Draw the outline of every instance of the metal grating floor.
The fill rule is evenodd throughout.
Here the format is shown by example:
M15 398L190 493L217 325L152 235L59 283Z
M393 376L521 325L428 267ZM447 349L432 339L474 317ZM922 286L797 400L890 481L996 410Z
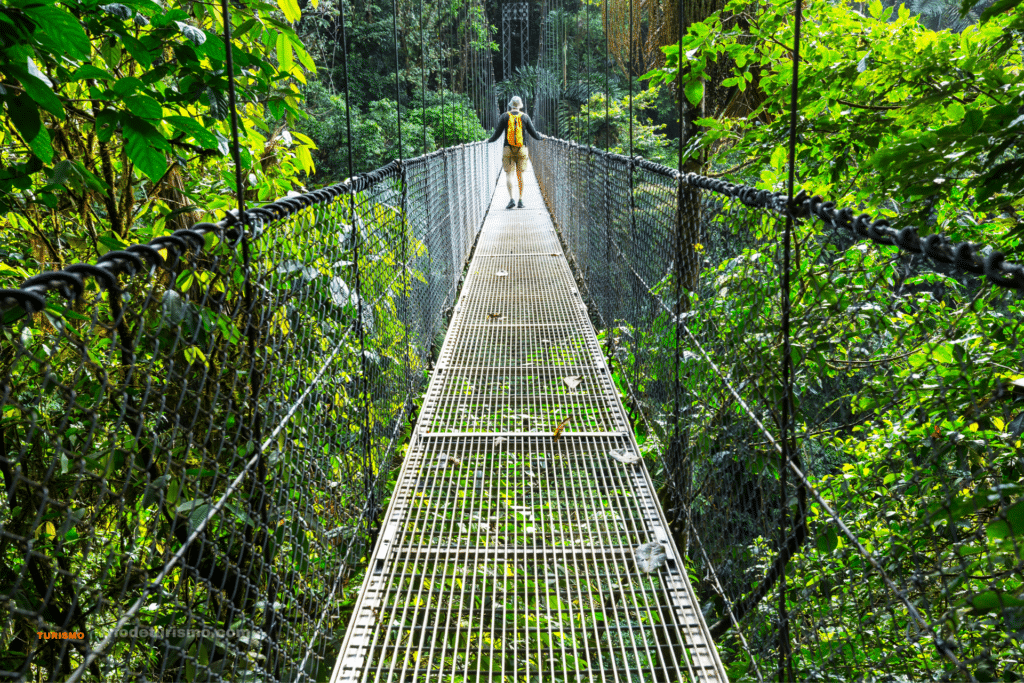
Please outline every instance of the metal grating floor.
M615 450L636 453L636 446L592 328L531 170L526 174L525 209L507 210L503 182L495 193L424 404L331 681L418 682L727 681L643 464L624 465L608 455ZM654 573L641 573L634 558L636 547L648 542L662 543L670 560ZM566 417L569 423L556 441L552 433Z

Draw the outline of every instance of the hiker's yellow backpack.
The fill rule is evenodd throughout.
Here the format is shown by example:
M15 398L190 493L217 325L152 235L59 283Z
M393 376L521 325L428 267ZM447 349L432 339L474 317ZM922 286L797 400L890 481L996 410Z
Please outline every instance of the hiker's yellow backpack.
M510 146L517 147L523 147L523 141L522 114L510 114L507 129L507 139Z

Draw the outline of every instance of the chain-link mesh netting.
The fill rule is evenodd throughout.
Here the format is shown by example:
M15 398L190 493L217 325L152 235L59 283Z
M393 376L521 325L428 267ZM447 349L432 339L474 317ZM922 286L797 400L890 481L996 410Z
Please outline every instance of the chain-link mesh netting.
M784 197L550 139L539 144L533 161L569 258L579 278L656 478L714 635L734 681L782 676L788 680L1021 680L1019 644L1024 633L1024 461L1020 457L1024 415L1024 368L1021 357L1024 269L986 247L955 243L938 234L922 238L802 195L794 202L789 295L792 306L788 331L781 321L787 202ZM794 406L788 464L782 457L785 398L791 386ZM791 346L792 384L784 382L781 351L787 335Z
M498 172L500 147L477 142L385 167L342 184L249 211L246 233L235 218L184 230L102 257L96 265L80 264L32 278L15 290L2 290L0 467L5 494L0 514L0 677L24 680L179 680L289 681L329 677L352 599L346 585L375 539L392 462L443 329Z

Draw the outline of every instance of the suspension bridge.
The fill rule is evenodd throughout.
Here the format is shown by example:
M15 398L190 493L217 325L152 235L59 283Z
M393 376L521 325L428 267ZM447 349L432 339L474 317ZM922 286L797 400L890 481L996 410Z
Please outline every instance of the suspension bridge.
M547 681L592 680L727 680L637 447L587 312L532 173L527 172L524 196L527 209L506 212L504 192L495 192L434 370L382 530L332 680L504 680L525 675ZM656 568L637 561L637 549L654 543L664 557Z
M393 164L331 187L247 211L248 229L233 215L32 279L2 294L8 323L45 314L50 332L9 334L4 394L7 446L2 461L8 504L4 517L7 649L30 653L8 672L23 679L34 667L77 680L111 680L141 671L177 680L727 680L720 642L748 657L743 676L759 678L785 643L847 671L951 671L971 680L967 665L906 587L913 575L871 550L863 529L844 521L845 489L811 471L797 453L772 470L782 448L772 374L749 377L750 362L772 368L779 251L772 226L790 213L783 197L556 140L537 143L522 209L504 210L504 192L495 188L501 146L476 142ZM848 630L835 645L820 636L842 623L841 610L802 613L799 599L788 606L796 625L783 642L771 600L797 557L844 548L863 560L856 584L830 586L839 606L860 593L888 596L889 623L924 660L849 664L848 648L869 636ZM1020 267L965 245L895 231L809 197L795 214L817 229L817 277L856 275L880 242L943 264L992 280L1009 297L1020 284ZM933 355L953 332L933 338L929 292L876 291L870 296L890 304L807 309L795 316L810 328L878 324L899 309L901 344L922 333ZM1009 485L965 509L952 492L940 515L991 507L1008 526ZM870 385L876 369L858 367L861 396L884 402L888 387ZM13 625L19 622L71 635L53 644ZM792 517L780 539L778 495L785 496ZM996 310L1000 335L1020 325ZM1012 388L998 409L1010 419L1016 400ZM805 407L808 424L834 425ZM392 486L388 476L399 457L403 466ZM117 591L132 598L110 609Z
M523 209L504 210L499 144L469 143L399 160L331 186L232 211L217 223L202 223L33 276L0 293L0 466L5 496L0 512L0 678L17 681L569 681L1014 680L1024 619L1023 492L1024 377L1019 374L1024 268L988 246L918 232L816 197L757 189L556 138L532 143ZM491 56L472 53L482 122L496 119ZM564 70L564 25L549 22L541 33L546 69ZM516 2L503 17L519 38L518 64L528 64L530 6ZM557 125L557 100L537 96L543 119ZM232 111L236 108L230 40L223 36ZM233 145L237 186L242 186L237 137Z

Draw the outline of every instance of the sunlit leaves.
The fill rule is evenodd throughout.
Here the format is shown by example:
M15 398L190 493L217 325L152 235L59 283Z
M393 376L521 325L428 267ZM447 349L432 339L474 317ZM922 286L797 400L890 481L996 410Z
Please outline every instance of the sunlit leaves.
M65 51L72 60L84 60L90 55L91 44L89 39L78 20L68 12L55 5L41 5L25 8L26 14L40 25L48 28L39 35L40 40L56 52Z
M301 17L301 13L298 5L297 0L278 0L278 5L284 14L286 19L290 22L297 22Z
M9 128L18 135L3 142L13 153L6 172L0 175L0 206L8 206L11 186L35 186L34 200L55 207L62 192L99 192L94 183L46 183L45 165L58 162L55 144L70 136L65 147L81 151L88 138L110 146L88 153L88 178L124 186L123 174L133 170L132 185L144 177L156 182L163 174L170 153L182 159L227 155L229 134L223 62L226 55L216 15L195 5L161 5L144 0L87 7L72 0L4 9L5 17L17 22L18 42L5 44L0 53L5 73L18 85L1 93L0 115L9 117ZM264 124L264 106L276 97L274 115L291 119L300 114L298 97L289 85L287 97L278 97L282 89L274 84L286 78L305 79L303 68L315 66L293 31L274 17L277 7L259 2L253 9L266 22L280 27L290 66L283 74L273 64L276 43L264 43L253 16L231 16L243 29L235 35L236 80L249 105L239 108L243 131ZM313 171L313 162L304 143L279 150L275 175ZM100 215L116 224L131 224L130 216L120 215L134 204L129 193L119 193ZM246 139L240 156L249 168L263 155L264 140ZM79 196L70 203L91 216L97 216ZM53 130L66 120L68 126L58 135ZM122 146L131 165L122 167ZM20 164L19 155L34 162Z

